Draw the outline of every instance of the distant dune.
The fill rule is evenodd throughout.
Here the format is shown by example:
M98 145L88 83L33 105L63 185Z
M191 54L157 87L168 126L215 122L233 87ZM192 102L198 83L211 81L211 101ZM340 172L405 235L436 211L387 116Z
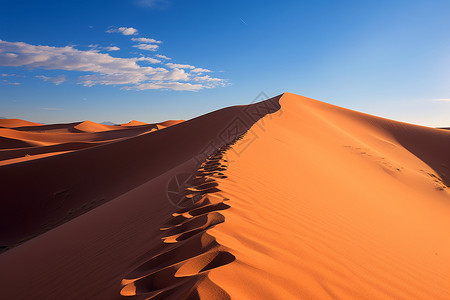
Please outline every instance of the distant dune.
M44 125L16 119L7 119L7 120L0 120L0 124L4 121L4 125L10 125L10 127L0 127L0 165L35 159L63 153L69 151L79 150L124 139L162 129L177 123L166 122L153 124L148 124L136 121L129 122L133 125L109 125L101 124L89 121L61 124Z
M187 121L173 121L151 124L134 121L119 125L107 125L89 122L50 125L26 124L17 120L0 129L0 245L4 251L0 256L0 294L2 299L228 299L450 299L450 240L446 237L450 226L450 131L403 123L361 113L289 93L255 104L225 108Z
M78 130L82 132L96 132L107 131L116 129L116 126L114 125L105 125L89 121L84 121L74 126L74 129Z
M43 124L36 123L18 119L10 119L0 118L0 127L10 128L26 126L34 126L41 125Z
M138 126L147 125L147 123L142 122L134 120L131 121L127 123L121 124L121 126Z

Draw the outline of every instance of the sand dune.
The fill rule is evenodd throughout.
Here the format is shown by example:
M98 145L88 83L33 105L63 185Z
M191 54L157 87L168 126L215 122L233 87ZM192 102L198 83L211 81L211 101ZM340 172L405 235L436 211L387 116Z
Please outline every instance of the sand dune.
M0 127L11 128L17 127L34 126L42 125L42 124L31 122L19 119L0 119Z
M0 167L0 181L4 186L0 192L0 236L5 252L0 255L0 283L2 299L368 299L450 299L450 243L445 234L450 227L450 132L375 117L292 94L285 94L257 104L227 108L181 123L137 124L136 129L102 130L101 124L81 123L86 133L61 133L61 135L83 135L85 140L70 145L66 137L51 145L51 139L29 135L36 132L3 128L0 136L18 141L49 143L45 146L28 146L38 156L53 152L68 152L37 159L16 157L23 150L20 146L0 151L0 156L11 161ZM104 134L115 135L126 130L135 130L126 137L107 140ZM82 143L95 143L93 135L102 136L95 148ZM154 126L176 125L155 131ZM154 130L142 131L136 130L146 126Z
M116 141L165 128L178 123L162 122L167 125L141 123L125 127L118 125L104 125L89 121L72 123L45 125L33 125L10 128L0 128L0 158L1 164L8 164L9 162L4 160L16 159L22 157L26 160L30 160L37 157L38 154L48 154L53 153L54 155L69 151L73 151Z
M117 126L113 125L105 125L93 122L87 120L87 121L82 122L73 127L75 128L74 129L78 130L81 132L99 132L112 130L117 129Z
M136 126L149 125L146 123L134 120L131 121L127 123L120 124L120 126Z

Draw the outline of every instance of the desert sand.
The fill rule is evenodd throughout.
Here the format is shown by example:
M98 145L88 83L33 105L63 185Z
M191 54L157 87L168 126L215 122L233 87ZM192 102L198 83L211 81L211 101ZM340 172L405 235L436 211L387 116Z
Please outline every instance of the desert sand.
M450 240L446 237L450 227L450 131L399 122L365 114L289 93L255 104L225 108L184 122L171 121L155 124L145 124L135 121L120 125L104 125L88 121L67 124L45 125L18 120L0 120L0 247L0 299L450 299Z

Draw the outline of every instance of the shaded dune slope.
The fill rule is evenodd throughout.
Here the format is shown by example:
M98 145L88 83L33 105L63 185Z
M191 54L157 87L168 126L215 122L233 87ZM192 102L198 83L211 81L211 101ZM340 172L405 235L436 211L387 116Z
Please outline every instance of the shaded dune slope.
M242 139L242 134L220 148L209 156L194 174L179 174L169 184L169 191L174 192L173 203L180 207L160 229L164 232L162 239L163 243L168 244L160 253L154 255L126 276L122 281L121 296L143 296L147 299L231 299L226 291L222 289L211 281L208 276L209 271L226 265L234 261L235 257L213 237L208 234L207 230L225 221L224 216L219 212L231 207L224 202L230 199L222 197L218 188L217 179L227 178L223 173L226 169L227 162L223 157L226 152L238 140ZM179 191L180 183L188 187Z
M216 150L216 146L221 146L240 132L227 132L230 123L234 130L243 132L268 111L263 109L250 115L249 108L260 107L261 103L248 106L239 106L223 109L164 129L110 143L59 155L7 165L0 166L0 180L5 186L0 192L3 208L0 213L0 242L2 246L13 246L16 242L47 230L78 215L100 204L108 201L195 157L200 161L199 155ZM216 133L223 133L219 137Z

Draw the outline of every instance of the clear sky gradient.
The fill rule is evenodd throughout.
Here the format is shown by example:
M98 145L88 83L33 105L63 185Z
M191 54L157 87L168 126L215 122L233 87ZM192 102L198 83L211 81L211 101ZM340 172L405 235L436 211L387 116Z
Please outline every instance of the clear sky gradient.
M2 1L0 11L0 117L18 118L47 123L70 122L88 119L97 122L110 121L120 123L134 119L146 122L154 122L170 119L187 119L227 106L249 103L262 92L270 96L291 92L352 109L393 119L430 126L450 126L450 1L334 1L293 1L182 0L34 1Z

